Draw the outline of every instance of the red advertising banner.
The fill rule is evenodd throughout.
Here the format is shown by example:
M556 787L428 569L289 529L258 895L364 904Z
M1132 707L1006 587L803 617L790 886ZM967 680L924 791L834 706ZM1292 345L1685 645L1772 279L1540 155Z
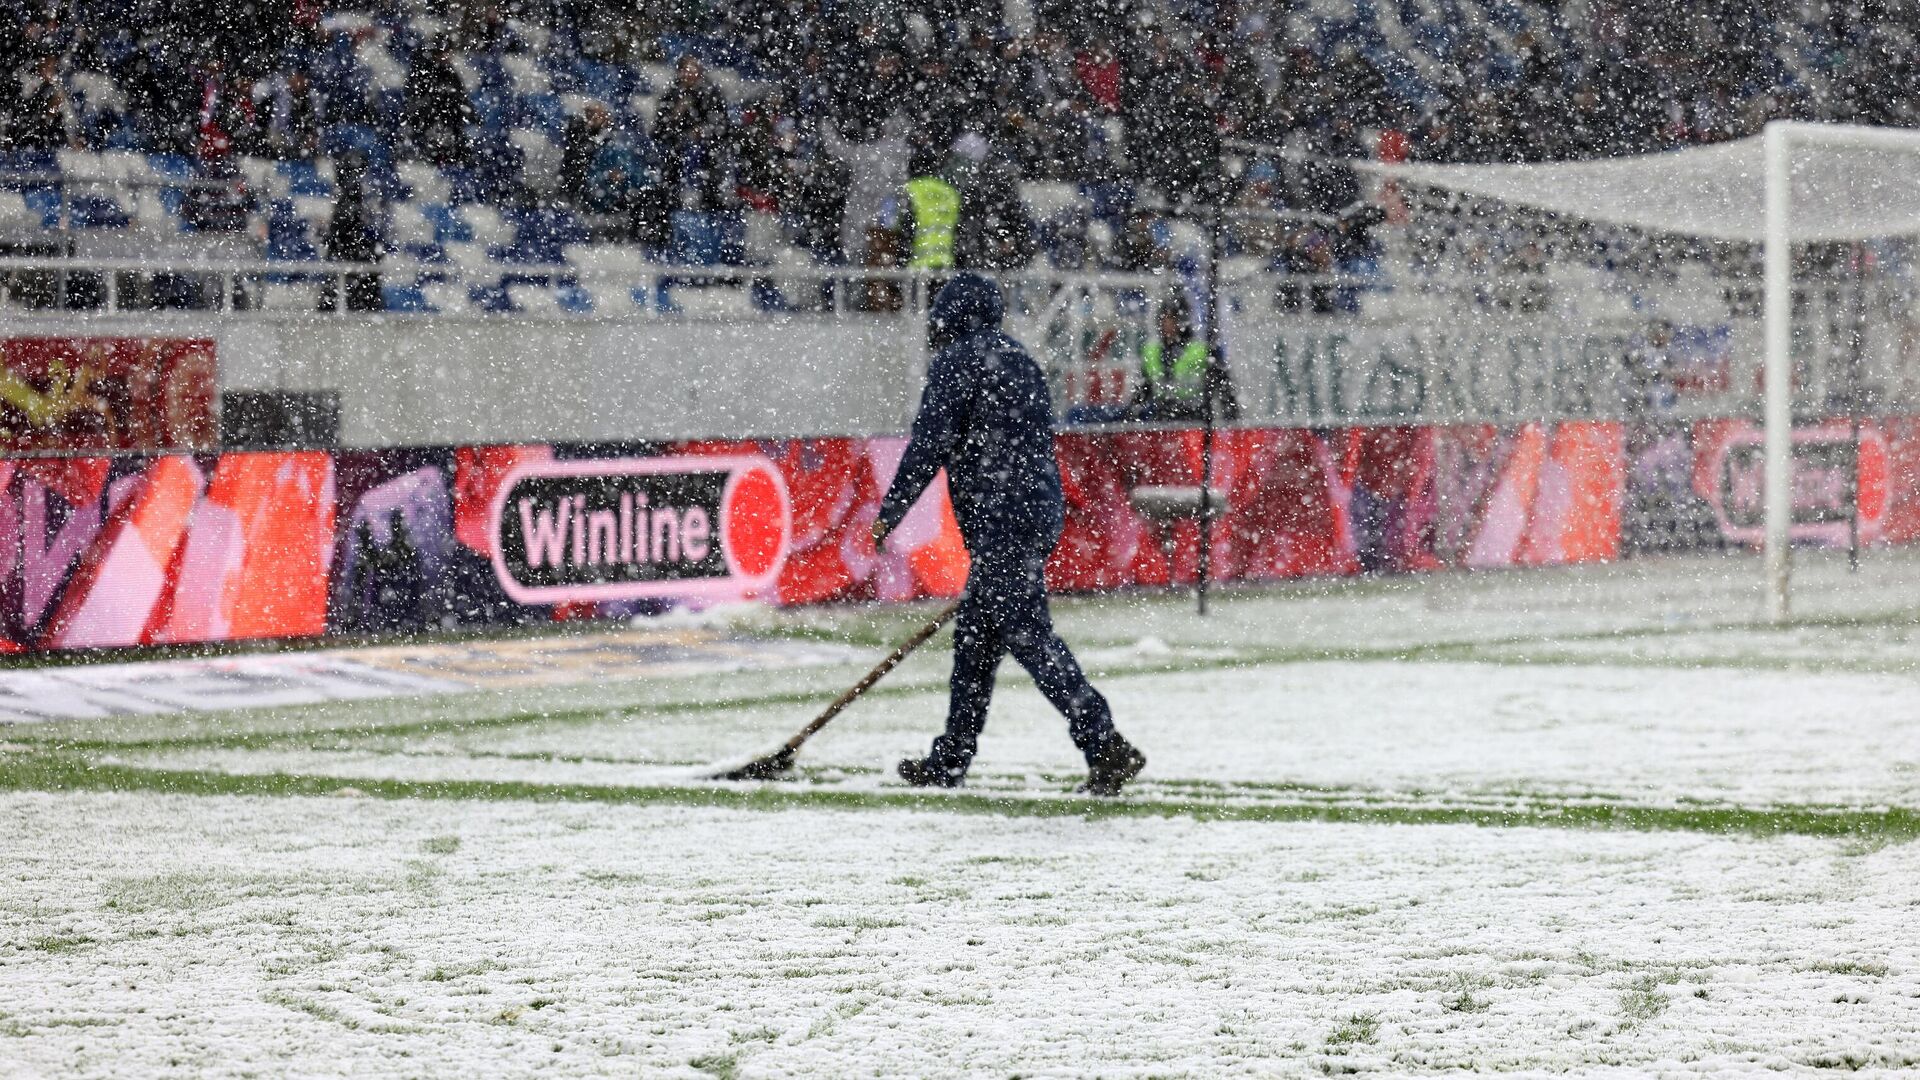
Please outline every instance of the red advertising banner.
M905 446L902 438L822 438L583 446L551 445L0 459L0 651L76 649L338 634L389 633L654 614L681 606L742 601L789 605L958 595L969 564L943 485L937 481L879 552L869 529ZM1221 581L1579 563L1756 542L1759 432L1744 422L1632 424L1596 422L1221 431L1211 471L1218 515L1211 537L1211 573ZM1192 582L1198 564L1199 526L1190 516L1166 512L1168 493L1198 492L1203 444L1199 431L1146 430L1059 434L1055 443L1067 506L1064 533L1046 571L1054 590L1080 592ZM1817 424L1796 432L1795 538L1806 543L1845 543L1857 491L1864 543L1920 542L1920 420L1884 419L1861 425Z
M32 337L0 339L0 450L205 450L217 445L215 342L208 339L85 337Z

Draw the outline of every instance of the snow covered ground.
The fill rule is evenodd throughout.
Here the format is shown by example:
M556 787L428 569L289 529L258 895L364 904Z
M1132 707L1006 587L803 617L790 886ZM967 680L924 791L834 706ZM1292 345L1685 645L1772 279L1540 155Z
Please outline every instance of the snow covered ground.
M1127 800L1098 804L1069 794L1080 772L1059 720L1017 679L1003 689L969 790L925 797L889 779L892 760L922 750L943 709L944 649L915 659L807 747L795 781L731 786L700 779L711 766L772 748L924 609L741 613L733 628L850 650L848 662L749 672L682 672L383 700L39 722L0 728L0 1075L174 1074L1169 1075L1571 1071L1627 1074L1920 1067L1920 948L1909 928L1920 899L1920 692L1915 653L1920 563L1877 552L1859 577L1812 559L1798 624L1755 624L1751 559L1682 560L1577 570L1302 585L1227 593L1204 621L1178 597L1135 595L1062 602L1060 619L1152 764Z

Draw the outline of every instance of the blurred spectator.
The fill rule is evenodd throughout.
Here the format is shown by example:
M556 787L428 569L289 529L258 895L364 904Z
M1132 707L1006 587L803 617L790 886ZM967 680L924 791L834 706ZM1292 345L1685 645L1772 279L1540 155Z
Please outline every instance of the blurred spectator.
M230 154L221 153L200 160L196 182L185 191L181 205L182 219L196 232L234 234L246 230L253 199Z
M1035 252L1032 225L1020 199L1015 175L1006 160L994 154L984 137L971 131L956 140L948 171L958 187L961 202L955 247L960 268L987 271L1003 271L1025 268L1031 261Z
M116 6L30 3L16 7L17 32L0 38L0 148L39 153L86 144L190 157L222 188L235 155L307 159L355 146L389 183L393 156L449 166L450 201L526 202L525 130L564 128L559 198L613 225L599 232L666 248L676 224L711 252L740 204L779 215L789 235L820 260L908 261L917 228L908 180L940 173L960 194L954 263L1000 270L1028 265L1042 230L1066 265L1090 261L1141 270L1165 265L1162 205L1220 195L1245 208L1306 211L1311 222L1243 219L1234 239L1286 272L1367 276L1375 248L1363 186L1346 161L1371 154L1374 128L1390 128L1413 160L1448 162L1604 157L1742 137L1775 117L1920 124L1920 63L1901 18L1877 4L1810 19L1796 9L1754 9L1723 18L1631 0L1598 0L1582 19L1537 6L1502 13L1499 34L1481 33L1446 6L1395 15L1364 6L1313 13L1260 1L1106 5L1034 4L1030 37L1008 31L997 9L959 0L905 10L780 0L773 6L687 5L615 11L478 0L442 12L446 33L390 0L374 5L372 27L304 0L218 11L175 4ZM1019 199L1029 181L1071 185L1091 222L1035 229ZM1539 255L1497 243L1448 251L1451 264L1529 280ZM1229 190L1218 168L1223 137L1286 147ZM1350 310L1356 296L1321 281L1299 288L1292 303L1316 310ZM234 211L213 196L194 196L184 208L195 228L225 231ZM666 86L624 65L664 59L676 65ZM569 123L554 97L578 94L595 103ZM120 93L98 94L76 71L111 75ZM1399 17L1420 55L1373 23ZM1108 251L1086 251L1110 229L1120 231ZM744 105L721 93L744 85ZM717 85L708 62L731 70Z
M13 149L48 151L79 147L78 124L67 88L59 69L59 58L51 53L40 56L19 85L19 102L7 131L9 143Z
M561 195L575 207L601 220L594 230L601 238L637 242L656 249L665 244L667 235L667 196L651 156L651 147L636 146L634 140L616 128L607 109L596 102L569 123L563 150Z
M796 126L776 133L775 149L779 157L777 205L799 244L818 263L839 262L841 224L845 216L850 177L845 163L825 150L817 139L804 136Z
M569 119L562 141L562 158L559 193L573 205L584 206L589 203L595 163L602 151L613 145L611 116L605 106L596 102L588 106L581 115Z
M380 244L365 182L367 163L359 154L349 154L340 158L336 165L336 201L324 235L327 259L334 262L371 264L379 261ZM380 276L377 272L344 274L346 309L352 311L376 311L385 309ZM332 310L338 301L333 280L329 278L322 291L321 310Z
M903 243L909 254L906 266L919 270L953 270L956 266L956 239L961 219L961 195L954 185L932 168L932 155L922 154L913 171L916 175L904 186L910 212L905 217L905 234Z
M857 69L848 83L839 107L839 118L848 129L865 132L878 130L904 103L906 85L902 56L895 50L882 48L870 51L863 70ZM923 66L918 84L913 87L913 100L924 105L951 110L955 103L943 96L945 78L937 76L930 82Z
M1122 108L1122 66L1115 51L1106 39L1096 39L1075 58L1074 71L1082 92L1102 111L1110 115L1119 113Z
M703 64L689 53L676 62L674 86L660 97L652 133L663 157L663 178L683 211L709 214L727 207L726 183L730 163L726 160L728 115L724 97L706 76Z
M472 120L472 106L452 62L445 42L436 41L417 54L405 82L406 126L415 151L423 159L442 166L465 163L469 155L466 127Z
M828 141L828 151L846 164L849 183L840 235L842 255L849 263L874 266L869 249L875 239L892 246L893 240L876 234L893 234L899 227L902 213L901 194L909 177L910 152L906 141L897 133L900 126L891 124L878 128L850 128L843 137L836 136Z
M276 74L256 85L255 98L265 107L267 122L263 150L267 155L282 159L310 160L318 154L322 107L319 94L305 71L297 69L285 74Z
M1154 234L1155 218L1150 212L1136 211L1127 217L1124 227L1113 244L1110 261L1114 270L1131 273L1152 273L1166 269L1171 262L1165 247Z
M1156 336L1142 347L1141 381L1128 406L1128 414L1138 419L1160 422L1205 420L1210 404L1216 418L1232 422L1241 416L1228 367L1217 354L1210 354L1204 336L1197 332L1189 304L1177 294L1163 301L1156 314Z

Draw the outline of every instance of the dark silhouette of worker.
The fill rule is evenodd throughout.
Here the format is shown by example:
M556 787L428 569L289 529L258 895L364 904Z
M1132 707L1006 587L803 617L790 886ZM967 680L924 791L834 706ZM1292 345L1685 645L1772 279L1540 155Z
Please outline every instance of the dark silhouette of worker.
M1051 401L1043 373L1022 346L1001 331L1003 300L997 285L977 275L963 272L936 293L929 315L934 355L910 441L872 529L878 547L940 470L945 467L954 511L972 563L957 619L947 727L925 759L903 759L897 771L914 786L955 787L962 782L978 747L1000 661L1008 652L1028 671L1048 701L1068 719L1069 735L1088 761L1090 775L1080 791L1113 796L1144 767L1145 757L1114 730L1109 703L1088 681L1051 622L1043 568L1061 533L1065 508L1053 447Z

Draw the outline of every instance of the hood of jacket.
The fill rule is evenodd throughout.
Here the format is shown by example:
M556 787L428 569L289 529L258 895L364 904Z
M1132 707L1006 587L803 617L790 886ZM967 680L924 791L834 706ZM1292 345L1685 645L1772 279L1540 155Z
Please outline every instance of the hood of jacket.
M962 273L949 280L933 298L929 311L929 341L936 350L985 332L1000 329L1004 315L1004 299L997 284L977 274Z

